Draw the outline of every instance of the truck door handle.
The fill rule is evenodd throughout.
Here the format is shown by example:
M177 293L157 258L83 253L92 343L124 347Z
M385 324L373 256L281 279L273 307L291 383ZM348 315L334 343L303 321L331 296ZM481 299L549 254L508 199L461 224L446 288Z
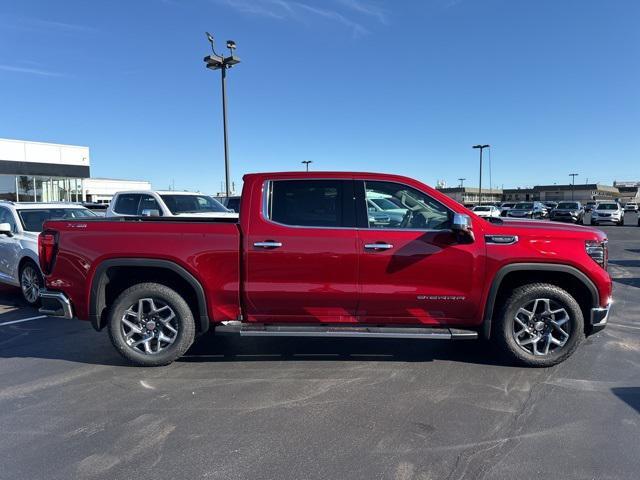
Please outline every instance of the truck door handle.
M385 250L392 249L394 245L387 243L373 243L369 244L365 244L364 247L367 250Z
M265 241L261 242L257 242L253 243L254 247L261 248L270 249L282 247L282 243L281 242L271 241Z

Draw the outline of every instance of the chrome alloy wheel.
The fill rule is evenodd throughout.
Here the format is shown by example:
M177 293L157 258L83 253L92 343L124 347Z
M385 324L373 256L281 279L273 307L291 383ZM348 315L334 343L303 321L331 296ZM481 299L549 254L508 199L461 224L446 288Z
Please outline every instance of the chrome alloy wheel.
M38 300L40 289L40 282L38 273L31 264L27 264L22 271L20 281L22 292L25 299L32 304Z
M140 353L154 355L163 351L174 343L178 335L178 319L172 308L164 302L153 298L142 298L128 308L124 313L121 319L121 331L128 346Z
M519 346L528 353L537 356L543 356L556 352L566 344L570 336L570 317L566 309L549 299L541 298L529 302L518 310L514 318L513 331L513 337Z

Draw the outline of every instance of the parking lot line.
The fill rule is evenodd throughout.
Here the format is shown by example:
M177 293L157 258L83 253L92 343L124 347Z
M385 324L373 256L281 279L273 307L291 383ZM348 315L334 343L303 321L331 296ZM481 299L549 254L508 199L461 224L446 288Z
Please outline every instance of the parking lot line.
M30 321L45 318L47 318L47 315L41 315L39 316L31 317L23 319L15 320L2 323L0 323L0 326L4 326L14 324Z

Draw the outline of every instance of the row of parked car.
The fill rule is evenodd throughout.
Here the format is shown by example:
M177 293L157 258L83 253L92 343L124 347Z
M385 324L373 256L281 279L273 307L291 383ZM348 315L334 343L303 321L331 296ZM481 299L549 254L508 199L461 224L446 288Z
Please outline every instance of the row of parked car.
M237 218L239 214L222 203L233 204L232 197L217 199L208 195L190 192L166 191L128 191L116 193L109 204L94 203L38 202L15 202L0 200L0 283L20 287L25 301L31 305L37 305L39 292L43 285L43 278L39 265L37 240L46 220L63 219L75 220L99 216L110 217L130 217L141 216L182 217Z
M499 204L485 204L472 207L472 211L480 217L491 218L505 217L539 219L547 219L557 221L566 221L578 224L584 224L585 213L591 212L591 225L598 225L602 223L613 223L619 225L624 225L624 217L625 211L638 212L638 203L630 202L623 207L620 203L613 201L588 202L584 205L577 201L547 202L532 201L514 203L506 202ZM640 225L640 218L637 223Z

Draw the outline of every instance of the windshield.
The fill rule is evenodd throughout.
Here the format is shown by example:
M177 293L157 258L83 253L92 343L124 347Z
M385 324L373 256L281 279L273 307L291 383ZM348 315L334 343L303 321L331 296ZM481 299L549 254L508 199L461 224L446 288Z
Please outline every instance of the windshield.
M71 208L46 208L42 209L17 209L24 231L35 232L42 232L44 222L49 220L60 219L74 219L96 217L97 215L88 209L80 208L73 209Z
M503 203L501 206L502 207L511 208L516 204L512 203Z
M573 202L562 202L558 204L557 208L560 209L579 209L579 207L577 203Z
M229 212L226 208L212 197L205 195L188 195L164 194L160 196L173 215L188 213Z
M533 203L519 203L515 205L514 209L519 209L526 210L533 209Z
M614 203L602 203L604 204L599 204L596 209L599 210L616 210L618 209L618 205Z
M490 207L484 206L477 206L473 208L473 211L490 211Z

